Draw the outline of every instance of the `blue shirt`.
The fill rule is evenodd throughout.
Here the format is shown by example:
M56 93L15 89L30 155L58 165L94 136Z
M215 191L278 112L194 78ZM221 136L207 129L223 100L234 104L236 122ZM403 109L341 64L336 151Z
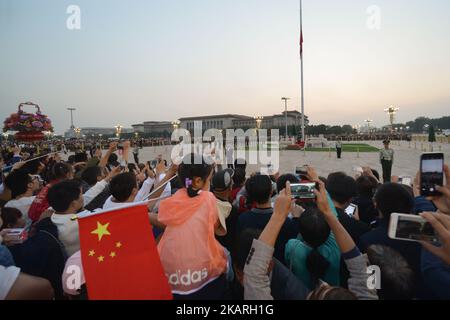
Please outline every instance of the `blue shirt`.
M15 266L15 263L12 255L7 247L3 245L0 245L0 265L4 266L5 267Z
M435 256L427 250L422 249L422 256L421 265L422 275L424 282L426 286L433 294L436 298L440 299L449 300L450 298L450 265L445 264L441 259Z
M239 236L244 230L249 229L257 230L262 231L265 227L269 221L273 213L273 208L261 209L255 208L251 210L243 213L239 216L237 224L237 235ZM299 228L298 219L286 219L286 220L281 229L275 245L274 257L284 263L285 249L286 244L289 239L294 239L297 237Z
M311 277L306 265L307 258L313 249L303 241L300 235L297 239L293 239L287 242L285 253L285 259L288 266L291 270L309 289L314 290ZM328 238L318 249L319 253L330 263L330 265L322 280L333 286L340 286L340 271L341 253L336 241L334 234L331 232ZM329 195L327 195L329 204L335 216L337 217L337 213L334 205Z

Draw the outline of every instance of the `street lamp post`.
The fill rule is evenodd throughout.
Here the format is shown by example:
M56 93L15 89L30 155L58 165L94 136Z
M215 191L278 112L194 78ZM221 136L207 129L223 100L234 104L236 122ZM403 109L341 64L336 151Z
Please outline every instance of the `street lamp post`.
M257 130L261 129L261 125L264 118L265 117L259 116L255 116L254 118L256 122L256 126Z
M70 115L71 123L70 129L73 130L75 129L73 122L73 111L77 110L75 109L77 108L67 108L68 111L70 111Z
M52 132L50 131L45 131L44 134L48 141L49 139L50 141L51 135L52 137Z
M79 139L80 138L81 128L78 127L74 129L74 130L76 134L77 139Z
M116 136L119 140L122 132L123 126L119 124L116 127L115 125L116 132Z
M367 123L369 138L370 140L371 135L371 131L370 124L374 121L370 119L366 119L365 122Z
M390 123L391 129L392 131L393 129L393 125L395 120L395 116L400 109L396 107L392 106L390 106L384 110L389 116Z
M176 121L172 121L172 123L171 123L173 127L174 131L178 129L179 129L181 122L178 120L174 120Z
M289 99L290 101L290 98L286 97L282 97L281 100L285 102L285 136L287 140L288 132L288 119L287 104Z

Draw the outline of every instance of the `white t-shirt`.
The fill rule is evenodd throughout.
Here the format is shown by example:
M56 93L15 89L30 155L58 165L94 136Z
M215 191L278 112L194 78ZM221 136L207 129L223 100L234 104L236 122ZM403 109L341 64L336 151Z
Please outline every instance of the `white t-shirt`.
M10 290L14 284L20 273L20 269L14 266L12 266L5 268L4 266L0 266L0 300L4 300L8 294Z
M51 217L51 221L55 224L58 230L58 236L61 242L63 243L67 253L70 256L74 254L75 252L80 250L79 233L78 225L78 221L72 219L73 215L69 214L53 214Z
M5 205L5 207L15 208L19 210L22 214L26 222L26 226L28 227L32 224L32 220L29 218L28 213L29 210L31 205L32 204L36 197L34 196L30 196L32 197L24 197L17 200L12 200L8 201Z
M79 295L79 290L84 283L85 285L85 280L81 258L81 253L82 252L78 251L67 259L62 277L63 289L65 293L72 295ZM79 276L79 280L75 278Z

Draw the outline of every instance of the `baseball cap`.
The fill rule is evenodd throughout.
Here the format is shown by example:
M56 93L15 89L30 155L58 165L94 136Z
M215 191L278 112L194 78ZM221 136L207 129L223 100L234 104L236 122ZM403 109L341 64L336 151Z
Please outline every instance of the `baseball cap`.
M213 175L211 182L212 189L215 191L222 191L226 190L231 186L233 182L232 178L234 174L234 170L229 168L228 168L218 172Z

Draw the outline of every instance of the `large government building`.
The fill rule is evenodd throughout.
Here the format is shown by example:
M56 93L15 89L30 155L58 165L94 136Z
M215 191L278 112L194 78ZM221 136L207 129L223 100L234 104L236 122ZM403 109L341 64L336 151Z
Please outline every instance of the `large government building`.
M256 120L252 117L243 115L231 114L224 114L220 115L216 115L184 118L179 119L176 124L168 121L150 121L140 124L136 124L132 126L135 132L154 135L166 135L172 132L174 125L178 125L182 128L193 131L196 125L201 122L203 130L213 129L247 129L256 127ZM262 117L261 128L264 129L284 129L286 121L285 113ZM301 125L301 113L297 111L287 111L287 123L288 127L294 126L300 129ZM305 115L305 126L308 126L308 117Z

